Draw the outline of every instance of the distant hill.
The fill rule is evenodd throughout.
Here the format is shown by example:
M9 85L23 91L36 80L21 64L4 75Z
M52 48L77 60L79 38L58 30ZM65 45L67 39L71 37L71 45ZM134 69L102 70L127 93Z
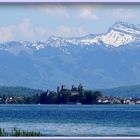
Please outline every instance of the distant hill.
M101 90L103 95L106 96L122 97L135 97L133 98L137 97L135 98L140 98L140 85L136 85L134 86L126 86L114 88L109 89L105 89Z
M19 86L21 85L27 87L43 89L49 88L55 90L58 85L64 84L70 87L73 83L77 84L81 83L86 86L86 88L90 89L98 87L99 89L103 89L117 87L124 85L136 85L140 83L140 25L135 25L129 24L122 22L117 22L108 29L106 33L100 34L89 34L82 37L73 37L67 38L51 36L47 40L43 42L37 41L32 42L24 41L12 41L0 42L0 85L13 86Z
M0 86L0 96L4 96L2 95L9 96L31 96L36 94L39 93L44 92L42 90L38 89L33 89L25 87L21 87L17 86L19 87L4 86Z

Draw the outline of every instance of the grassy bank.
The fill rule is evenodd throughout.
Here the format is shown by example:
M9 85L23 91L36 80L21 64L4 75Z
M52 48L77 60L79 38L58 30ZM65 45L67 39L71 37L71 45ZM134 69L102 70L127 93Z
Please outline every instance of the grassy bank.
M40 132L34 131L26 131L21 129L15 128L13 128L11 132L7 132L5 129L1 128L0 129L0 137L12 136L15 137L31 137L42 136Z

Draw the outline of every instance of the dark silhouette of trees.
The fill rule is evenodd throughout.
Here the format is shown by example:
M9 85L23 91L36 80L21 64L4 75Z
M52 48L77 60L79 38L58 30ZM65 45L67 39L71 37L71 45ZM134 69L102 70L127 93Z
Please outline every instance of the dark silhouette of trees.
M83 100L84 90L83 85L80 83L78 87L79 98L79 102L81 102L81 104Z
M96 104L97 102L97 98L103 95L101 93L100 91L84 90L83 86L81 85L83 84L79 84L79 85L75 92L79 94L73 94L74 91L69 89L64 88L64 86L61 86L61 90L59 90L58 86L57 88L57 92L48 91L41 94L40 97L39 103L42 104L64 104L73 103L90 104Z
M66 104L70 101L71 91L69 90L65 90L65 91L61 93L60 102L60 103L65 104Z
M0 97L0 103L20 104L73 104L77 103L86 104L96 104L97 102L98 97L102 96L101 92L100 91L84 90L83 85L81 84L79 84L78 87L72 86L72 89L66 89L64 85L61 86L61 90L58 86L57 88L57 92L48 90L45 92L36 93L36 94L29 96L6 96L4 95Z

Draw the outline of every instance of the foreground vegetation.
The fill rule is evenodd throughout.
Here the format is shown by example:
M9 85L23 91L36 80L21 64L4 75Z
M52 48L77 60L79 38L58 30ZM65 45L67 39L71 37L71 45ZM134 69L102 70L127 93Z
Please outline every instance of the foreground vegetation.
M3 136L10 136L21 137L19 136L24 137L30 137L31 136L32 137L37 136L41 136L41 133L40 132L32 131L27 131L15 128L12 129L12 132L6 132L5 129L0 128L0 134L1 138Z

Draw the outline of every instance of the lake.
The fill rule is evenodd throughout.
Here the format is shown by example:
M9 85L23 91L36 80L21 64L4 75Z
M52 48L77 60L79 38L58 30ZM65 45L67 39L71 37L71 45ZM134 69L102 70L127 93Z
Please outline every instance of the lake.
M13 127L20 128L26 130L32 130L39 131L45 136L140 136L140 105L13 105L0 105L0 128L4 128L8 131L11 131Z

